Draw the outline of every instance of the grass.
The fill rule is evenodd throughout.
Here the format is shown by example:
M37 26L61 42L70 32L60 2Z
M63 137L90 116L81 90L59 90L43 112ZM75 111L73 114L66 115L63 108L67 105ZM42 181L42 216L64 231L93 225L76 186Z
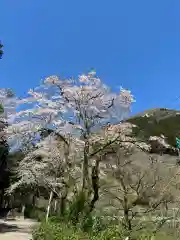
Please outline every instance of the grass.
M99 228L99 230L93 225L97 225L97 221L94 221L94 224L89 227L88 231L84 231L81 227L80 224L74 225L65 221L61 221L55 217L51 217L48 222L42 221L40 225L33 233L34 240L74 240L78 239L87 240L85 239L94 240L125 240L126 236L128 236L128 232L123 228L121 224L110 224L108 221L106 227ZM152 233L152 226L143 230L131 233L132 240L169 240L180 239L180 235L177 226L173 227L169 225L165 225L152 239L153 234Z

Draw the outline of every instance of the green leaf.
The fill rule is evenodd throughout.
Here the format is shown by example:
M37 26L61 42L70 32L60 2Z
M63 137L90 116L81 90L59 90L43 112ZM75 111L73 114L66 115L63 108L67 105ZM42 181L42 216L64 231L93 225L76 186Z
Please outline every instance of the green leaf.
M4 109L1 103L0 106L0 113L1 115L4 111Z

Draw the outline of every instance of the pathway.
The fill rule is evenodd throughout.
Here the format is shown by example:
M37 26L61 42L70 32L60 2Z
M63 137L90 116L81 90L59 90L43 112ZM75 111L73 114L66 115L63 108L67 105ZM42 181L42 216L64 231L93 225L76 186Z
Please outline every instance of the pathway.
M26 219L18 219L16 220L10 220L6 221L0 220L0 240L31 240L32 238L32 233L31 235L32 227L37 223L32 220Z

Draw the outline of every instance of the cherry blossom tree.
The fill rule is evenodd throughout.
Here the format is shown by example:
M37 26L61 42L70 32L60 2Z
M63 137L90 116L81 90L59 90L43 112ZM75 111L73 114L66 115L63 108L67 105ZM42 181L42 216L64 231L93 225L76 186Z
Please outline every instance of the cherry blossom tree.
M93 134L100 130L103 126L115 121L120 122L129 113L131 105L134 101L134 99L130 91L121 88L119 93L114 92L108 87L97 77L95 72L91 71L86 75L80 75L77 80L75 79L70 79L62 80L56 76L51 76L45 79L41 85L33 90L28 91L29 97L18 102L31 106L29 107L26 106L26 110L21 110L11 117L13 120L13 124L7 128L7 133L11 142L14 139L23 146L33 142L32 140L42 128L49 128L53 130L55 134L58 134L65 139L71 136L72 142L80 142L79 152L82 165L82 191L87 193L89 197L93 191L92 180L93 171L92 166L92 158L95 154L92 145ZM117 139L119 136L115 130L115 134L111 134L110 138L105 142L104 147Z
M61 138L61 135L57 134L51 134L43 140L37 144L38 148L33 151L30 151L20 163L17 169L18 179L8 190L8 193L13 193L17 189L22 188L26 189L30 187L32 189L40 188L46 190L49 194L49 204L47 210L47 217L48 219L51 203L53 197L57 197L60 201L60 211L63 213L69 193L73 192L73 189L77 188L81 178L80 159L80 154L82 146L81 140L78 144L78 140L74 141L72 137L64 139Z

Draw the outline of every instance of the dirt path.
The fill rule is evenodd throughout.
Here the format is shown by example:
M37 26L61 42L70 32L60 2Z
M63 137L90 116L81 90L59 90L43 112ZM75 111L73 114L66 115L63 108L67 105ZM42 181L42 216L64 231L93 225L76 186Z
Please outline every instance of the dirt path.
M30 240L32 239L32 235L31 234L32 228L36 223L31 220L27 219L16 219L18 220L6 221L0 220L0 240Z

